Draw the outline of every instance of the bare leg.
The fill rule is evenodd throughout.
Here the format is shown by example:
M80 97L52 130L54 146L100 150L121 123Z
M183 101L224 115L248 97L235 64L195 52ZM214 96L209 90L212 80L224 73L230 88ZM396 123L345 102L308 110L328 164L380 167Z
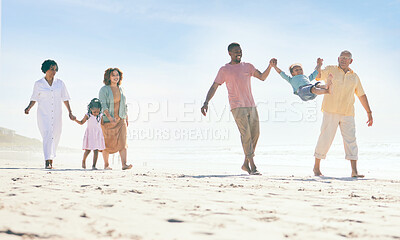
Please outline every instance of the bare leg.
M244 163L243 164L241 168L242 170L247 172L249 175L251 172L249 165L249 162L247 158L245 157Z
M131 164L127 165L127 149L125 148L119 152L121 157L122 169L123 170L131 169L132 167L132 165Z
M327 84L325 85L319 84L311 88L311 92L317 95L327 94L331 94L332 92L332 83L333 75L331 74L330 73L327 79Z
M255 165L253 157L248 157L248 159L250 166L250 171L251 169L250 175L261 175L260 171L259 173L256 166L257 165Z
M84 155L83 153L82 168L85 169L86 169L86 160L89 154L90 154L90 150L85 150Z
M323 175L320 170L320 163L321 159L315 158L315 163L313 171L315 176L323 176Z
M103 150L102 155L103 153L104 165L104 169L109 170L113 169L109 167L109 160L108 162L109 158L109 153L107 151Z
M351 164L352 172L351 177L359 178L363 178L364 176L365 175L358 174L357 167L357 161L355 160L350 160Z
M253 157L248 157L248 159L250 166L251 171L252 171L256 170L256 166L255 166Z
M96 165L98 157L98 150L94 150L93 153L94 153L93 156L93 163L92 168L93 170L97 170Z
M319 84L318 86L315 86L311 88L311 92L317 95L329 94L329 89L321 88L324 87L326 86L321 86L320 88Z

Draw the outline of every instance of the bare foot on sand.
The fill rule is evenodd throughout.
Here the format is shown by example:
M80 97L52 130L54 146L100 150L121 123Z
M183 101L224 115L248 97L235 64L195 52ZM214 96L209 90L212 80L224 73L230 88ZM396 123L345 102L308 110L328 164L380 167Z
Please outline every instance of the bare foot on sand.
M85 169L86 169L86 165L85 161L82 161L82 168Z
M132 165L130 164L128 165L126 165L122 167L122 170L127 170L132 168Z
M92 170L99 170L94 166L92 166Z
M241 168L242 170L247 172L249 175L251 172L251 171L248 165L244 164L243 164Z
M253 170L248 174L253 175L262 175L257 169L255 169Z
M356 173L358 172L352 172L352 173L351 177L356 178L363 178L366 176Z
M315 169L314 167L313 171L315 176L323 176L323 175L319 169Z
M112 170L112 168L108 166L106 166L105 165L104 170Z

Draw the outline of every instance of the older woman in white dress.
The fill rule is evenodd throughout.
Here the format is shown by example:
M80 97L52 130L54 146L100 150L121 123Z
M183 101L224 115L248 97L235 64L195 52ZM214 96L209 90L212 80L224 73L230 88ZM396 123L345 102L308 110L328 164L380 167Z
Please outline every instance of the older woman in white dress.
M62 127L62 103L63 101L69 113L69 118L74 121L76 118L72 113L69 103L70 98L64 82L54 77L58 70L58 66L56 62L52 60L47 60L43 62L41 70L45 75L43 78L35 82L32 96L29 105L25 110L25 114L29 114L30 109L38 102L37 119L39 129L43 139L43 147L45 162L45 169L53 169L53 160L56 156L56 150L60 139Z

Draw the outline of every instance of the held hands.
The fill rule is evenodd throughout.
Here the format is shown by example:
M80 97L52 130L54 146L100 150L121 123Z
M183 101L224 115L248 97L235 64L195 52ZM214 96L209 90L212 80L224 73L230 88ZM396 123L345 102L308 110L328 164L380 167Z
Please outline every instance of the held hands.
M71 111L69 114L69 118L73 121L77 120L76 119L76 118L72 113Z
M104 115L106 115L106 116L110 121L111 122L115 123L116 122L115 118L110 115L108 111L109 110L104 110Z
M318 58L317 61L317 68L321 67L323 64L323 59L322 58Z
M272 58L269 63L270 66L274 68L277 67L277 59L273 58Z
M206 114L208 111L208 104L209 103L205 102L202 107L201 110L202 113L205 117L206 115Z

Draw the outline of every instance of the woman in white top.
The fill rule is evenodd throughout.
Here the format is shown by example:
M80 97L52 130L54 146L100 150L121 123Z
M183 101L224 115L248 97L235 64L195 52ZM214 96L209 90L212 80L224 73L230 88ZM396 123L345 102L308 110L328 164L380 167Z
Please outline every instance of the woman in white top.
M37 101L38 103L37 120L39 129L43 139L43 147L45 162L45 169L53 169L53 160L56 156L56 151L60 138L62 127L62 103L63 101L69 113L69 118L74 121L76 118L72 113L69 103L70 98L64 83L60 79L54 78L55 75L58 70L58 64L53 60L47 60L43 62L41 69L45 76L41 79L35 82L32 96L29 105L25 110L25 114L29 114L30 109L31 109Z

